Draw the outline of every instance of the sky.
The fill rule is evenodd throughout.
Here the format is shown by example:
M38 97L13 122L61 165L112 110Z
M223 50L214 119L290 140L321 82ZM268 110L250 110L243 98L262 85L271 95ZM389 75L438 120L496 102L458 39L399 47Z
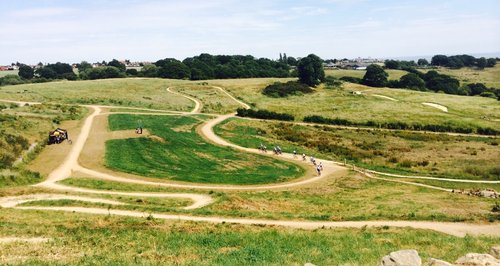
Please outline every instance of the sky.
M313 53L325 59L362 57L389 58L439 54L488 53L500 53L500 1L496 0L337 0L255 0L251 1L231 0L80 0L32 0L14 1L0 0L0 64L9 64L16 61L29 64L62 62L75 63L84 60L91 62L113 59L139 61L154 61L164 58L182 59L203 53L252 55L256 57L278 58L280 53L285 53L289 56L303 57Z

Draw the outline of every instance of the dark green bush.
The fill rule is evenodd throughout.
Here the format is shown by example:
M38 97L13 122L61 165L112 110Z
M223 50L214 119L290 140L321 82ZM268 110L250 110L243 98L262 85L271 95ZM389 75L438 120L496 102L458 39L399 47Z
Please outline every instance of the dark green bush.
M241 117L249 117L262 119L275 120L288 121L292 121L294 120L294 116L289 114L283 113L279 113L271 111L265 110L256 110L250 109L238 108L237 111L237 115Z
M341 76L340 80L347 82L358 84L361 84L362 80L361 78L352 77L346 76L342 77Z
M283 83L277 82L273 84L266 87L262 92L264 95L277 98L280 97L286 97L290 95L299 95L302 93L312 93L313 91L309 86L295 81L290 81L286 83Z

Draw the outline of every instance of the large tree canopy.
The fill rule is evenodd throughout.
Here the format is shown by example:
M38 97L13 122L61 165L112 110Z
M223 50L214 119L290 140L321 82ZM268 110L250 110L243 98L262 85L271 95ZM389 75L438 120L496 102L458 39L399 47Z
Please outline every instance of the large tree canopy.
M122 63L116 59L114 59L108 63L107 66L110 66L115 67L121 71L125 72L126 68L125 64Z
M34 76L34 71L32 67L28 66L23 64L23 65L20 66L19 69L18 75L23 79L28 79L28 80L33 78Z
M408 73L400 78L399 84L402 88L406 88L414 90L419 90L424 91L425 89L425 81L416 74L414 73Z
M188 66L178 60L171 58L166 58L168 59L163 59L156 62L155 64L158 68L157 72L158 76L162 78L181 79L189 79L191 76L191 71Z
M386 86L387 82L388 75L381 66L374 64L367 66L367 70L362 80L362 84L373 87L382 87Z
M299 78L299 82L306 84L310 86L314 86L318 85L325 80L325 73L323 67L321 58L313 54L307 55L307 57L300 59L297 65L297 69Z

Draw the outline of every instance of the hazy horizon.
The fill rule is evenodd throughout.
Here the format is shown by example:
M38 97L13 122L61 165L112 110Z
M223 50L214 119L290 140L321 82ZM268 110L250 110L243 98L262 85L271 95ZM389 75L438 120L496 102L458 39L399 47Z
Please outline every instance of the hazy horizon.
M276 59L281 52L298 58L313 53L325 59L366 57L377 58L411 58L426 57L438 54L485 54L500 55L500 19L496 13L500 8L500 2L491 0L474 1L456 0L437 2L428 0L420 1L371 0L269 1L260 0L249 2L235 0L203 1L199 0L171 1L146 0L102 1L95 0L81 1L44 0L39 1L30 0L20 2L6 1L0 3L0 13L4 21L0 33L3 37L0 43L3 52L0 56L0 64L4 65L19 61L27 64L62 62L75 63L84 60L91 62L113 59L137 61L153 61L170 57L182 59L203 53L218 54L239 54Z

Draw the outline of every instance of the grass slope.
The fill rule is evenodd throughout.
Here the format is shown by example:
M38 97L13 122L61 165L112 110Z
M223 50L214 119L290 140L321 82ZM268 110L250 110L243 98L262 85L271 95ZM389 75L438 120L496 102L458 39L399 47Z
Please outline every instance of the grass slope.
M252 79L238 82L231 80L221 80L208 82L211 84L218 85L226 88L231 93L258 109L266 109L272 111L293 114L297 120L302 120L305 116L318 115L330 118L339 118L357 122L373 121L378 122L398 122L426 124L440 124L471 128L488 127L500 130L499 123L491 120L500 118L500 102L494 99L479 97L460 96L398 89L380 88L372 88L357 84L345 83L342 89L329 89L318 87L315 93L298 96L290 96L286 98L273 98L264 96L261 91L275 80L269 79ZM423 105L426 102L441 104L448 108L448 114L438 109ZM375 96L373 94L391 97L398 101L393 101ZM351 91L360 91L362 95L354 95Z
M186 81L176 80L152 79L129 79L117 79L82 81L62 81L37 84L28 84L12 86L7 86L0 88L0 99L64 103L113 105L143 107L168 110L187 111L192 109L194 105L191 101L181 96L170 93L166 91L167 87L183 84Z
M498 148L499 140L471 137L458 137L443 135L416 133L375 131L340 129L318 126L314 127L293 125L270 121L259 121L234 118L223 122L215 127L215 132L224 138L244 147L256 147L262 143L266 145L280 145L286 152L296 150L301 153L342 161L347 160L361 166L377 170L400 173L428 175L469 179L479 179L500 180L500 153Z
M206 142L197 134L195 129L199 122L196 118L184 116L170 116L166 117L122 115L111 115L109 119L110 130L122 130L136 128L138 120L142 121L144 127L165 141L157 141L146 138L140 138L120 140L111 140L106 143L106 163L109 168L149 177L166 178L182 181L205 183L232 184L260 184L286 181L300 176L305 172L302 168L296 165L263 156L239 152L232 149L213 145Z
M202 223L166 221L153 219L87 215L75 213L26 211L6 209L0 213L0 236L39 236L53 238L48 244L4 244L0 250L0 263L5 264L19 263L33 265L160 265L304 265L307 261L319 265L378 265L382 256L399 249L417 249L425 262L432 257L452 261L469 252L487 253L490 247L498 243L499 238L477 237L458 238L430 231L403 229L345 229L331 230L321 229L313 231L225 224L217 225Z
M190 211L175 209L170 212L210 216L237 217L296 220L349 221L358 220L419 220L442 221L467 221L471 222L500 220L500 214L490 212L495 203L495 199L478 198L444 192L403 184L367 179L351 173L338 179L331 179L312 186L283 191L263 191L249 192L227 191L223 192L189 191L209 195L214 198L215 203L201 209ZM186 190L133 184L128 184L85 178L73 178L62 181L63 184L79 187L115 191L174 192L186 192Z

